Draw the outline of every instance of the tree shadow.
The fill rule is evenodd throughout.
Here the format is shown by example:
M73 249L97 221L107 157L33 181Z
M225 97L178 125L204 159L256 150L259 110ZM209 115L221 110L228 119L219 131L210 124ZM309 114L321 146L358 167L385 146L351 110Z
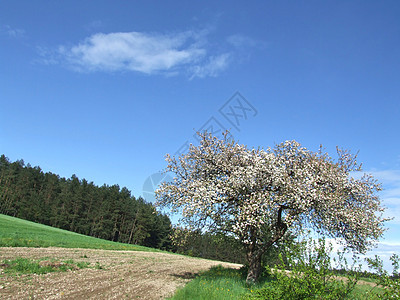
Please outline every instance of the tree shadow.
M184 273L176 274L170 274L170 275L175 277L178 278L187 280L194 279L198 276L200 275L198 273L186 272L182 272Z

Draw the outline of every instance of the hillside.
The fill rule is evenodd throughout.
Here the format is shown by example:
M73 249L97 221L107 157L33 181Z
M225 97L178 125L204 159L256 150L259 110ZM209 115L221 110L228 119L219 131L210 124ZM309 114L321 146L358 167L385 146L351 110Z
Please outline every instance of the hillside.
M157 251L156 249L135 245L119 243L83 235L68 231L12 217L0 214L0 247L52 247L75 248L107 249L114 250L150 251Z

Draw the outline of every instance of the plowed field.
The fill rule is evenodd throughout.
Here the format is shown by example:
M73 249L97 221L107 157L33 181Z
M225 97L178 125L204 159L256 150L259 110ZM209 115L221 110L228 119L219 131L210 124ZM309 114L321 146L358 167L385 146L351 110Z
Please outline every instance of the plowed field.
M8 248L0 248L0 263L5 259L14 259L18 257L35 259L64 260L71 259L75 262L85 262L90 263L90 268L79 269L65 272L57 272L40 275L33 274L21 275L7 275L0 265L0 299L163 299L172 295L176 289L183 286L200 272L208 269L213 266L220 265L233 268L240 268L240 265L188 257L166 253L152 252L118 251L82 249L48 248Z

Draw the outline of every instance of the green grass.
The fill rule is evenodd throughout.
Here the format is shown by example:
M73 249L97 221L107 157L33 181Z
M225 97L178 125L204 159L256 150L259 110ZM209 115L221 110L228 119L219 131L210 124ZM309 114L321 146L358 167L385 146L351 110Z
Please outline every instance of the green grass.
M0 265L3 270L3 273L8 274L14 275L21 274L44 274L52 272L64 272L69 270L73 270L85 268L89 267L90 263L84 262L75 262L72 260L59 261L55 260L50 260L45 258L38 260L29 259L25 258L17 258L13 260L4 260Z
M244 275L241 270L227 269L220 266L212 268L201 274L181 289L177 291L173 297L169 298L171 300L197 299L202 300L217 299L215 300L236 299L240 300L247 299L264 299L263 295L264 289L262 288L268 287L274 279L268 277L264 278L259 284L250 286L246 284ZM379 294L382 294L383 290L379 287L374 288L368 285L362 284L357 284L350 296L345 299L360 300L370 300L377 299Z
M359 280L367 282L376 284L377 282L377 280L373 278L365 277L360 277Z
M203 273L190 282L183 288L177 291L175 295L170 300L201 299L207 300L211 299L216 300L235 299L239 299L242 294L247 293L246 283L239 270L228 269L218 266L210 269L210 270Z
M351 294L351 299L358 300L363 300L378 299L378 295L382 295L384 290L380 287L374 287L374 288L369 285L361 284L356 284L355 288Z
M155 249L136 245L119 243L109 241L83 235L60 229L32 222L0 214L0 247L52 247L75 248L86 248L95 249L116 250L151 251L162 251Z

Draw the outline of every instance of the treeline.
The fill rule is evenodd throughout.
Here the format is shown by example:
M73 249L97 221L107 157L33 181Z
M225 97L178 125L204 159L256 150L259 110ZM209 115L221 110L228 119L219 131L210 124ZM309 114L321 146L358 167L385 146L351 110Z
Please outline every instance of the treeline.
M215 234L206 232L201 232L201 230L192 231L184 228L174 227L171 237L173 247L173 251L181 254L198 257L222 261L227 261L242 264L247 264L245 250L242 243L233 237L218 233ZM262 257L262 265L272 267L281 263L281 258L285 263L289 248L296 243L295 236L290 234L283 239L275 243Z
M156 211L155 207L141 198L136 199L127 188L121 188L117 185L104 185L100 187L84 179L80 180L75 174L69 180L49 172L45 173L38 167L33 167L22 160L12 162L3 154L0 158L0 213L51 226L91 236L118 242L141 245L160 249L171 250L171 233L172 229L169 217Z
M210 259L222 261L227 261L235 263L246 264L246 258L245 253L241 243L232 237L221 234L213 234L206 232L201 232L200 230L194 231L178 227L174 227L171 237L174 252L185 255Z

